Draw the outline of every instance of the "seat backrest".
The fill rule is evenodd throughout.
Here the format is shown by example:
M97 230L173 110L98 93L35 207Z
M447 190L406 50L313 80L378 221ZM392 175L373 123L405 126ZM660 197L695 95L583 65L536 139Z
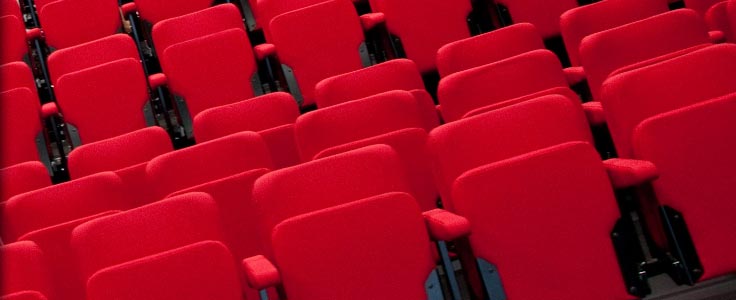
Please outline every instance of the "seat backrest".
M0 275L2 275L3 283L0 287L0 296L7 295L23 291L37 291L43 293L49 292L49 284L46 269L46 259L51 259L44 256L43 252L35 243L27 241L11 243L0 246Z
M213 241L204 241L127 262L104 269L94 274L90 279L87 286L87 299L91 300L116 299L141 299L145 298L160 299L209 299L238 300L242 299L240 284L232 256L224 244Z
M23 193L50 186L51 185L51 181L49 173L46 168L41 162L35 161L31 161L11 166L6 168L0 169L0 196L0 202L4 202L14 196Z
M153 126L116 137L84 145L74 149L68 156L68 162L70 177L74 179L100 172L109 171L114 171L147 162L156 157L174 150L169 135L163 128L159 127Z
M572 65L576 66L580 65L579 52L580 42L587 36L594 33L620 26L669 11L668 4L668 0L607 0L594 3L569 10L561 16L560 24L561 30L568 56Z
M289 93L277 92L230 104L211 108L203 111L196 116L193 123L194 133L198 142L203 142L243 131L259 131L294 123L299 115L299 109L293 97Z
M601 98L601 84L616 70L628 65L699 45L710 43L707 26L702 18L696 12L686 9L682 9L665 13L625 25L595 33L584 38L580 46L580 56L581 62L585 69L589 85L594 99Z
M150 186L158 197L163 197L176 191L254 169L264 168L271 169L272 163L265 144L260 136L253 132L242 132L162 155L155 158L149 162L146 168L146 176L149 180Z
M90 216L84 217L59 224L29 232L18 239L21 241L30 241L37 244L44 253L46 257L52 257L53 259L47 261L48 272L52 289L47 296L52 299L84 299L86 282L82 280L77 263L70 244L72 231L77 226L92 220L121 212L118 210L112 210Z
M173 94L182 98L186 104L190 118L194 117L203 110L252 98L255 94L254 88L250 81L257 75L256 64L247 35L244 30L234 28L178 43L166 48L161 55L161 62L162 68L168 79L167 84Z
M118 34L110 36L56 51L49 55L48 62L51 83L56 84L61 76L77 71L97 66L106 63L128 58L140 60L135 42L131 37L125 34Z
M545 48L543 40L534 25L529 23L520 23L500 28L490 32L446 44L437 51L437 68L441 77L444 77L457 72L484 65L505 59L531 51Z
M238 9L234 4L228 3L226 4L218 5L161 21L153 25L151 33L156 51L160 56L169 46L204 36L235 28L245 31L245 27Z
M439 84L438 95L440 110L445 121L450 122L458 120L469 111L486 106L556 87L568 86L561 65L555 54L547 50L535 50L520 55L482 66L455 73L442 79Z
M526 299L556 298L561 299L628 299L627 290L620 271L610 234L620 215L609 179L598 154L590 144L583 142L569 142L482 166L466 172L455 181L452 198L458 213L468 218L473 234L469 237L473 252L477 257L495 265L507 297ZM542 255L538 250L541 246L546 250ZM538 282L532 288L528 282ZM578 285L582 281L587 283L583 286Z
M401 299L427 299L425 283L435 267L430 253L431 245L422 215L411 196L403 193L388 193L290 218L281 223L274 229L272 239L275 255L284 288L290 299L375 299L377 292Z
M733 139L727 137L734 130L733 115L736 111L736 94L732 94L657 115L647 119L638 125L633 135L633 146L636 157L652 161L657 167L661 177L652 183L659 203L667 206L680 212L684 218L704 271L700 282L736 271L736 260L730 254L736 249L736 245L726 239L736 228L730 213L735 207L733 200L736 178L731 167L736 161L730 153L736 150L736 144Z
M221 227L216 204L210 196L204 193L189 193L120 213L93 220L76 227L72 233L71 243L84 283L95 273L105 268L129 261L198 242L209 240L218 241L222 239Z
M724 1L722 0L684 0L685 6L686 7L694 10L703 16L705 16L708 10L713 6L718 3Z
M202 10L208 8L213 4L214 0L191 0L180 2L181 1L159 0L135 0L136 7L139 14L142 19L150 24L155 24L161 21L168 19Z
M2 230L2 240L8 242L16 241L20 236L29 232L73 220L111 210L126 209L130 207L134 193L125 189L119 177L111 172L104 172L83 178L18 195L8 200L2 212L3 225Z
M21 9L17 0L0 0L0 16L13 16L21 20L23 19Z
M451 187L456 178L465 172L476 167L561 143L572 141L583 141L592 143L592 136L581 106L560 95L550 95L495 110L469 118L443 125L430 132L428 146L433 159L435 180L446 208L451 209Z
M7 15L5 16L0 16L0 35L2 39L3 46L0 50L0 64L11 62L20 61L26 56L29 51L26 39L26 33L25 26L22 20L15 17L17 16Z
M51 2L41 7L37 7L39 21L43 29L46 43L52 50L66 48L115 34L122 30L122 21L118 1L112 0L60 0Z
M400 39L406 57L414 61L422 73L430 72L436 69L435 58L438 50L445 44L470 37L470 30L467 20L473 8L470 0L449 1L445 0L369 0L372 10L383 13L385 17L385 23L389 33Z
M72 140L73 144L89 143L132 132L154 124L153 113L149 99L149 92L146 78L138 60L127 58L66 74L60 77L55 85L56 99L65 121L71 126L72 135L77 134L79 141Z
M292 1L270 0L257 0L257 5L255 9L256 19L257 22L261 27L266 38L270 39L270 24L273 19L279 15L303 8L324 2L324 0L300 0Z
M405 59L396 59L358 70L334 76L323 80L318 83L315 90L315 102L319 108L324 108L346 102L352 100L359 99L394 90L402 90L406 91L421 90L425 88L421 76L416 65L413 61Z
M734 92L736 92L736 45L723 44L708 47L667 61L614 76L605 82L601 99L605 112L608 126L619 156L624 158L632 157L631 140L634 129L639 123L652 116Z
M368 55L362 26L351 0L331 0L325 2L283 14L273 19L270 24L270 42L276 46L279 60L284 67L287 77L293 76L298 86L290 85L290 91L301 105L309 105L314 104L314 90L317 83L325 78L359 69L370 64L366 59Z
M316 110L303 115L298 118L295 127L295 131L298 148L303 161L312 160L319 152L331 147L382 134L406 128L424 128L417 108L416 99L407 91L391 91L362 99Z
M530 23L535 25L538 29L542 37L546 39L560 35L560 16L565 12L578 6L578 0L557 0L553 1L543 0L499 0L495 3L502 5L507 9L513 23Z
M47 298L41 293L37 291L24 291L20 292L14 293L8 295L2 296L0 296L0 300L47 300Z
M0 127L3 128L0 138L0 145L3 145L0 155L0 168L2 168L29 161L39 161L41 157L39 150L45 150L46 145L44 141L42 121L40 117L40 102L31 91L26 88L17 88L0 93Z
M10 90L23 87L31 91L36 98L38 98L38 94L35 81L34 76L30 68L26 63L20 62L12 62L0 66L0 92L4 92Z
M397 154L391 147L384 145L371 146L271 172L261 177L256 181L253 192L253 197L260 215L263 245L267 245L273 227L290 217L372 196L392 192L411 192Z

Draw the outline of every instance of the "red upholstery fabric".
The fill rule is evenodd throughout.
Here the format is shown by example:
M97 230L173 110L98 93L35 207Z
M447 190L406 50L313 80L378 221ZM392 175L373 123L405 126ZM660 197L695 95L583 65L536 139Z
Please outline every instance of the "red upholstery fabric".
M360 21L351 1L345 0L331 0L323 3L283 14L273 19L270 25L270 42L275 44L280 62L291 68L296 79L303 99L302 105L310 105L314 103L314 90L317 83L325 78L359 69L363 67L359 51L361 44L365 40Z
M248 99L255 95L250 82L256 71L256 64L247 35L243 30L234 28L217 33L193 39L173 45L164 50L161 59L162 68L168 79L168 86L173 94L183 97L187 105L191 118L206 109Z
M50 186L51 182L48 171L42 163L35 161L17 164L6 168L0 169L0 196L0 202L4 202L14 196L23 193Z
M144 109L149 100L149 95L146 79L140 65L139 60L127 58L64 75L59 78L55 86L57 101L66 122L74 126L78 129L80 139L82 143L90 143L131 132L147 127Z
M708 24L709 29L714 30L721 31L725 36L725 40L728 42L732 42L736 41L736 35L734 35L733 25L732 25L729 11L729 3L732 1L722 1L712 6L706 13L705 16L706 23ZM734 4L730 4L732 6Z
M280 284L280 275L278 270L264 255L256 255L243 260L242 263L242 267L245 271L245 272L249 286L255 289L263 289L275 286Z
M451 187L456 178L466 171L476 167L554 145L570 141L579 141L592 142L592 137L584 114L580 105L575 105L568 98L558 95L549 95L536 99L527 101L456 122L446 124L432 131L429 136L428 145L433 161L435 180L446 208L452 211Z
M17 240L20 236L29 232L65 222L111 210L128 208L131 195L125 190L119 177L110 171L52 186L16 196L8 200L2 212L3 225L2 230L2 241L11 242Z
M375 145L301 164L297 166L274 171L261 177L256 181L253 192L253 198L257 206L260 218L263 245L269 245L268 241L273 227L288 218L309 212L389 192L410 192L411 188L401 170L402 166L398 155L391 147L384 145Z
M454 1L440 0L370 0L371 8L376 12L384 13L386 26L389 32L400 39L407 58L414 60L422 73L436 70L435 59L438 50L444 45L448 43L470 37L470 33L467 22L467 18L472 10L471 1L465 0Z
M168 197L193 192L203 192L211 195L217 204L219 213L219 218L223 225L224 241L237 261L255 255L263 253L263 248L260 244L260 238L258 218L251 196L253 186L256 179L267 173L268 169L256 169L195 186L173 193ZM258 299L258 291L249 288L246 292L246 299Z
M683 9L662 14L615 28L599 32L583 39L580 48L580 59L585 68L590 88L594 99L600 98L601 86L605 79L615 70L625 66L698 45L710 43L707 26L702 18L692 10Z
M512 57L523 53L545 48L543 41L535 26L528 23L520 23L505 27L483 34L446 44L437 51L437 68L441 77L444 77L457 72L484 65Z
M736 208L733 198L736 179L732 170L736 160L729 154L736 150L736 144L733 139L724 138L724 133L735 130L732 117L736 110L736 93L730 95L654 116L641 123L634 132L634 152L637 158L649 160L656 164L661 174L660 178L653 183L657 197L660 203L671 207L681 212L687 225L703 267L704 273L701 281L730 273L736 271L736 259L731 255L736 249L736 241L731 233L736 229L736 224L731 214Z
M604 84L602 100L611 134L619 156L625 158L632 158L631 141L634 128L645 119L658 114L731 93L736 91L736 73L735 45L725 44L708 47L658 64L621 74L611 78Z
M22 19L19 19L15 16L10 15L6 16L0 16L0 35L3 46L0 50L0 65L8 62L21 61L28 52L29 51L26 39L26 33L25 26L22 21Z
M22 16L20 7L17 0L0 0L0 16L13 16L19 19L20 20L22 20L23 16Z
M480 167L467 172L457 179L453 188L453 200L458 212L469 219L472 226L471 245L475 255L496 265L507 297L517 299L631 299L622 278L610 237L610 233L619 217L618 207L606 173L594 148L584 142L572 142L540 150Z
M146 176L150 181L151 187L157 196L162 197L179 190L233 175L249 170L263 168L272 169L272 164L266 145L258 134L251 132L243 132L207 142L191 147L159 156L149 162L146 171Z
M68 156L68 164L71 178L73 179L104 171L113 171L125 168L146 162L160 155L173 151L174 149L168 134L163 128L154 126L146 128L116 137L84 145L74 149Z
M0 127L4 129L0 135L0 144L3 145L0 157L0 168L2 168L29 161L39 161L40 158L36 142L36 137L42 137L43 129L40 117L40 106L39 101L31 91L26 88L18 88L0 93Z
M331 147L382 134L406 128L422 128L423 123L419 115L415 98L407 91L392 91L361 99L317 110L303 115L298 118L295 127L297 145L303 162L312 160L319 152Z
M462 118L467 118L482 114L490 111L537 98L548 95L560 95L565 97L575 104L580 104L581 101L577 93L568 87L556 87L520 97L475 109L465 114ZM605 123L605 120L598 122L598 124ZM588 121L592 124L597 124L590 121L590 117ZM601 104L598 102L586 102L589 103L596 103ZM583 104L584 109L587 104ZM605 119L605 116L600 118Z
M684 0L685 6L690 9L692 9L699 13L701 16L705 16L708 10L712 7L718 3L723 2L723 0Z
M467 237L470 233L470 223L466 218L459 216L442 209L435 209L423 212L423 217L429 233L433 239L441 241L452 241L462 237Z
M278 16L289 12L324 2L324 0L294 0L290 1L272 0L257 0L257 4L255 8L256 21L261 27L267 39L270 39L270 24L273 19Z
M377 293L388 295L393 299L427 299L424 284L434 267L431 255L431 246L422 216L412 197L402 193L389 193L291 218L281 223L274 229L272 240L275 256L282 278L283 286L290 299L375 299Z
M0 295L5 295L28 290L38 291L44 293L49 290L49 284L46 269L46 259L42 250L33 242L24 241L7 244L0 247L0 274L4 282L0 287Z
M431 173L431 161L426 147L427 133L425 130L418 128L408 128L367 138L326 149L315 156L315 159L318 159L376 144L383 144L391 146L397 153L404 167L404 171L411 186L412 190L412 195L417 201L423 211L433 209L437 207L438 192L434 185L433 179Z
M587 36L597 32L620 26L669 11L667 0L607 0L572 9L562 14L560 24L561 33L564 40L568 56L573 66L580 66L580 61L578 51L582 40Z
M211 108L201 112L194 119L194 131L197 141L203 142L243 131L260 131L276 127L287 124L294 124L299 114L299 109L294 99L289 93L277 92L230 104Z
M38 15L39 21L42 25L46 42L48 46L54 49L60 49L84 43L115 34L122 29L122 21L117 0L61 0L51 2L42 7L38 7Z
M207 8L183 15L164 20L155 24L152 29L152 36L157 53L162 54L168 47L172 45L226 30L236 28L246 31L238 8L233 4L228 3Z
M298 152L294 135L294 124L287 124L258 132L266 143L269 149L275 169L293 166L299 164L301 161Z
M241 300L240 287L236 270L232 262L232 256L224 245L218 242L210 241L205 241L127 262L101 270L90 278L87 288L87 299L92 300L123 299L206 299Z
M620 189L640 186L640 185L649 183L658 178L659 173L655 165L649 161L635 159L613 158L604 161L604 167L605 167L612 185L616 189Z
M117 34L111 36L53 52L48 58L50 77L52 83L57 83L59 78L64 75L110 62L128 58L140 60L134 40L126 34Z
M209 195L202 193L190 193L117 214L93 220L77 227L72 233L71 244L80 269L83 281L87 281L94 273L105 268L129 261L187 245L196 242L208 240L219 241L222 236L216 204Z
M71 248L70 242L73 229L79 225L91 220L117 213L120 211L109 211L82 218L37 230L27 233L18 239L22 241L31 241L37 244L43 251L46 257L51 258L46 261L52 290L47 296L53 299L84 299L85 291L85 282L81 278L78 267Z
M141 18L147 22L153 24L171 18L191 13L202 10L211 6L214 0L195 0L181 1L159 0L135 0L136 7Z
M545 39L560 35L560 16L568 10L578 6L577 0L557 0L553 1L545 0L500 0L495 3L505 6L508 10L513 23L532 23L537 27L541 35Z
M22 62L7 63L9 64L0 65L0 92L4 92L13 89L22 87L30 90L37 98L37 92L35 80L32 72L29 66Z
M471 110L556 87L568 86L562 70L562 65L554 54L547 50L536 50L490 64L456 73L441 79L438 89L438 97L443 118L446 122L456 121Z
M360 99L384 92L395 90L403 90L407 91L424 89L424 83L415 63L413 61L405 59L395 59L362 69L338 75L320 81L317 85L315 91L315 100L318 107L323 108L346 102L350 100Z
M1 300L47 300L47 299L44 295L39 292L35 291L21 291L23 292L19 292L3 296L0 297Z

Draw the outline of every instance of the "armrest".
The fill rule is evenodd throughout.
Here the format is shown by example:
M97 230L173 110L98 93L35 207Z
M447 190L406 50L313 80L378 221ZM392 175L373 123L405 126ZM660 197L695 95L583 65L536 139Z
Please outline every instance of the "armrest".
M714 43L722 43L726 42L726 36L724 32L722 31L710 31L708 32L710 41Z
M58 106L53 102L42 104L40 113L42 119L45 119L59 114Z
M128 16L128 15L136 12L137 11L137 7L135 3L134 2L130 2L122 5L121 10L123 17L124 18Z
M606 124L606 119L604 111L602 105L599 101L593 101L587 102L582 104L583 109L590 125L597 126Z
M280 275L278 270L264 255L252 256L254 257L247 258L242 261L242 268L245 273L247 281L250 287L259 290L261 290L276 286L280 283Z
M167 84L168 79L167 78L165 74L161 73L157 73L149 76L148 79L150 87L154 90Z
M423 213L423 216L430 235L434 240L443 241L449 241L464 237L470 234L470 224L468 220L463 217L442 209L434 209Z
M276 46L273 44L268 43L264 44L261 44L254 47L254 53L258 61L260 61L264 60L269 57L275 56L276 54Z
M627 159L616 158L602 161L614 188L618 189L638 186L656 179L660 176L655 165L651 162L643 160Z
M43 31L39 28L33 28L26 31L26 39L29 43L30 42L37 39L42 39L43 37Z
M564 74L567 81L570 86L578 84L586 80L586 75L585 71L583 67L570 67L563 69Z
M360 16L360 20L363 28L366 32L372 29L385 22L385 15L382 13L367 13L369 14L364 14Z

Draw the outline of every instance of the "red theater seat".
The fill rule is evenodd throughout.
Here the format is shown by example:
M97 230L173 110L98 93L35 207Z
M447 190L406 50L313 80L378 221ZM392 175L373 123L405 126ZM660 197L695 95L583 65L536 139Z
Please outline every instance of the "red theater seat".
M21 291L23 292L19 292L3 296L0 296L0 300L47 300L47 299L42 293L35 291Z
M40 103L34 92L35 88L33 92L27 88L17 88L0 92L0 126L4 129L0 137L0 144L3 145L0 155L0 168L4 168L17 164L30 161L48 161L48 151L46 147L44 131L41 115L41 110Z
M436 70L435 58L437 51L445 44L470 37L470 30L467 20L472 10L471 0L369 0L372 10L383 14L385 18L385 23L389 33L399 39L406 56L415 62L422 73Z
M569 10L562 15L560 23L562 36L564 40L566 49L572 65L576 66L580 66L579 50L581 41L587 36L597 32L620 26L669 11L667 0L606 0L583 6Z
M59 0L43 3L36 2L36 9L38 13L38 18L44 33L45 42L52 50L65 48L77 45L115 34L122 30L122 20L117 0Z
M141 19L146 22L153 25L164 20L192 13L208 8L213 4L214 0L190 0L183 2L178 1L156 0L134 0L135 6Z
M446 124L430 132L428 145L433 161L435 180L443 200L444 207L452 210L451 187L456 178L470 169L532 151L571 141L583 141L592 143L592 136L587 121L580 105L575 105L568 99L559 95L548 95L458 121Z
M0 16L13 16L21 20L23 19L22 12L21 14L21 9L17 0L1 0L0 3Z
M118 34L81 44L68 48L56 51L48 56L48 62L51 82L56 84L61 76L74 72L97 66L102 64L124 59L134 59L139 60L138 51L135 42L130 36L123 34Z
M51 181L49 173L45 166L41 163L36 161L31 161L0 169L0 198L0 202L3 202L16 195L50 186L51 185Z
M17 17L12 15L0 15L0 41L3 45L2 49L0 49L0 64L11 62L20 61L28 54L29 50L26 38L26 30L23 21Z
M460 215L467 217L471 225L470 243L481 269L488 268L488 263L495 266L508 299L631 299L627 292L610 235L619 217L619 211L607 172L594 148L585 142L569 142L478 167L464 173L454 181L452 196L453 206ZM482 276L495 275L481 270ZM529 282L537 283L530 287Z
M535 25L544 39L555 37L560 35L560 16L565 12L578 6L578 0L557 0L553 1L545 0L498 0L495 4L504 6L508 11L512 23L530 23Z
M16 88L26 88L29 90L37 97L37 93L36 84L33 73L28 65L22 62L12 62L0 66L0 92L4 92Z
M535 50L493 63L459 72L443 78L440 82L438 90L439 108L445 122L452 122L460 119L466 114L472 110L558 87L568 87L561 64L555 55L547 50Z
M205 299L242 300L241 290L232 256L228 250L223 244L213 241L204 241L127 262L103 269L92 276L87 285L87 299L91 300L126 299Z
M26 291L35 291L45 293L49 291L49 284L46 269L46 259L50 259L50 257L45 257L43 252L35 243L26 241L11 243L0 246L0 274L3 281L0 287L0 296L5 297L15 293ZM18 298L14 295L11 299L23 299L22 297Z
M325 2L325 0L298 0L292 1L270 0L258 0L255 13L256 13L256 20L258 24L263 30L265 36L268 40L270 37L270 25L272 20L279 15L320 3Z
M227 105L220 106L205 110L196 116L193 123L194 133L198 142L203 142L243 131L254 131L259 133L266 143L276 168L288 167L296 164L300 161L296 148L293 125L299 115L299 109L293 97L286 93L276 92Z

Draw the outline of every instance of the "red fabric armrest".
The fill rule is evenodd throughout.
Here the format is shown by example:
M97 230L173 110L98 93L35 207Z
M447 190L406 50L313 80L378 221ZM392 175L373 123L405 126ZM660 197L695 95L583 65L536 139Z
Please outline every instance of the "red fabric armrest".
M246 279L250 287L259 290L265 289L276 286L280 283L280 275L276 267L263 255L253 256L254 257L247 258L242 261L242 266L246 276Z
M443 241L449 241L464 237L470 234L470 224L468 220L463 217L442 209L435 209L422 213L430 235L434 240Z
M615 158L606 160L603 162L613 186L616 189L634 187L655 180L660 176L655 165L651 162L642 160L628 159Z

